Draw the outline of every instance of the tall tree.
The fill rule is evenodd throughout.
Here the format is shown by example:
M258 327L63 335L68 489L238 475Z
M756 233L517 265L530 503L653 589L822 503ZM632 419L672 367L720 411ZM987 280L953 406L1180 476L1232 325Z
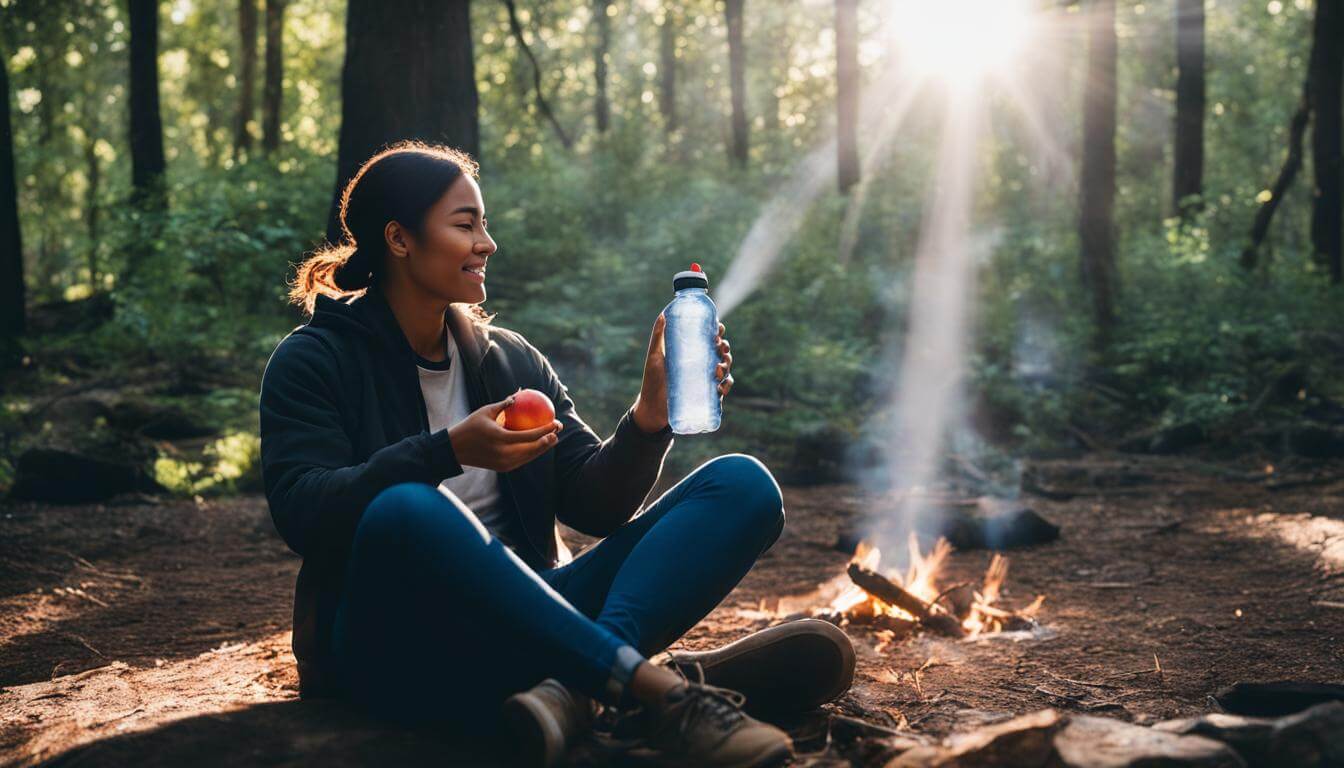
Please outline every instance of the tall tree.
M1338 32L1332 32L1331 25L1339 25L1340 0L1319 0L1313 22L1313 31L1306 76L1297 107L1290 121L1287 156L1274 182L1256 213L1249 235L1249 240L1240 257L1241 267L1254 269L1259 261L1259 250L1267 236L1275 214L1301 168L1305 154L1304 139L1314 113L1320 110L1319 99L1332 97L1323 93L1318 81L1325 75L1328 48L1339 45ZM1313 189L1313 214L1312 225L1313 247L1318 257L1329 261L1328 249L1317 248L1316 234L1320 233L1328 238L1327 222L1331 213L1319 204L1319 182L1324 175L1327 188L1330 183L1328 176L1329 162L1320 163L1329 156L1329 140L1323 140L1324 150L1317 150L1317 187ZM1313 142L1321 136L1318 115L1317 130L1313 135ZM1339 96L1337 87L1333 102L1339 109ZM1322 218L1322 224L1317 224L1318 212ZM1338 159L1338 142L1336 138L1335 144Z
M835 0L835 24L837 67L837 179L840 192L845 193L859 181L861 172L857 141L859 81L857 10L858 0Z
M88 238L86 257L90 283L96 290L100 283L99 276L98 254L101 239L99 233L99 196L102 176L101 161L97 153L98 135L97 131L98 121L97 110L100 104L100 90L95 88L90 92L86 91L81 101L81 116L84 128L83 153L86 179L84 219Z
M248 127L254 113L258 28L257 0L240 0L239 7L240 60L239 81L239 97L234 129L234 157L237 161L251 146L252 137Z
M265 78L263 94L263 148L268 153L276 151L280 145L280 130L282 110L284 57L283 44L284 14L288 0L266 0L265 65Z
M1109 340L1114 319L1115 253L1113 214L1116 185L1117 38L1115 24L1115 0L1092 0L1086 5L1088 46L1085 85L1082 146L1081 151L1079 231L1082 279L1091 296L1098 346L1104 346Z
M130 41L129 50L129 73L130 145L135 202L147 208L160 210L166 207L166 193L164 183L165 161L159 99L158 52L158 0L129 0Z
M479 156L478 92L476 86L470 18L470 0L349 0L347 14L346 48L342 79L342 116L338 152L337 185L328 219L327 238L335 244L341 236L338 220L340 192L359 166L385 144L404 139L416 139L447 144Z
M672 3L664 3L660 26L660 63L659 68L660 82L659 109L663 119L666 132L670 133L677 128L676 100L676 75L677 57L676 42L677 26L674 21Z
M729 55L732 144L730 154L732 159L740 166L746 166L748 159L748 125L746 110L745 57L743 35L744 0L725 0L725 16L727 24Z
M1314 94L1312 98L1316 112L1312 140L1314 181L1311 238L1315 256L1329 268L1332 282L1337 284L1344 280L1344 192L1344 161L1340 155L1344 150L1344 46L1344 0L1317 0L1313 39L1315 71L1312 78Z
M1177 79L1173 179L1173 209L1185 215L1190 209L1190 198L1202 195L1202 182L1204 161L1204 129L1206 105L1205 70L1205 21L1204 0L1178 0L1176 10Z
M0 117L0 350L7 358L12 351L15 339L25 331L25 285L20 224L18 214L17 182L13 148L13 139L10 116L10 90L7 71L9 56L0 49Z
M612 0L594 0L594 11L597 33L597 40L594 49L595 93L594 105L596 125L599 133L606 133L610 124L610 103L608 95L608 68L607 61L610 45L610 21L609 10L612 6Z

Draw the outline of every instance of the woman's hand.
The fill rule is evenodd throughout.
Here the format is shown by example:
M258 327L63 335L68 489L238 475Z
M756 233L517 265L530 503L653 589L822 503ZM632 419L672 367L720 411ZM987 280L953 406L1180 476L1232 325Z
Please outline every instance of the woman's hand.
M463 465L480 467L498 472L510 471L536 458L558 442L558 432L564 427L560 421L554 420L548 425L528 430L508 430L497 421L497 417L515 401L511 396L502 401L483 406L449 429L450 439L458 462Z
M636 399L632 416L637 426L647 433L656 433L667 426L669 419L667 409L667 386L664 337L665 317L661 313L654 323L646 359L641 390ZM720 321L715 341L720 359L715 372L721 402L733 385L731 372L732 358L729 341L723 338L725 327Z

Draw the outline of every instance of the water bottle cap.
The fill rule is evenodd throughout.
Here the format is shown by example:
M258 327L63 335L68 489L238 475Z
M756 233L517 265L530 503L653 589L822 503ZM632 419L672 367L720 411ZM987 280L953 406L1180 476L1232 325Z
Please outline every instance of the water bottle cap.
M674 290L680 290L693 287L708 289L708 279L701 266L697 263L692 263L689 270L677 272L674 276Z

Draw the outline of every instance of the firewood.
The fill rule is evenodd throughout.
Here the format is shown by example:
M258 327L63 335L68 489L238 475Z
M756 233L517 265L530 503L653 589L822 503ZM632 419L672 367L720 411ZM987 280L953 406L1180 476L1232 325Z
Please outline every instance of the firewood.
M870 625L877 629L891 631L894 635L893 639L902 638L912 633L917 625L916 622L885 614L875 616Z
M877 599L906 611L921 621L930 614L929 606L920 599L909 593L886 577L875 571L863 567L857 563L851 563L847 569L847 574L854 583L866 592Z
M870 569L864 568L856 563L851 563L847 570L850 579L859 587L882 602L898 607L914 616L919 624L931 630L954 637L962 637L965 633L960 622L954 617L946 613L935 613L931 607L884 576Z

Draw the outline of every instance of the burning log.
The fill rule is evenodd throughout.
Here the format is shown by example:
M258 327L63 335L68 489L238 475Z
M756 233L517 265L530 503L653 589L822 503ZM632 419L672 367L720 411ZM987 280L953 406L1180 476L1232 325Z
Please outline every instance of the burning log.
M930 614L930 608L923 601L909 593L886 577L857 563L851 563L847 570L849 578L858 586L870 595L886 603L905 610L918 620L922 620Z
M905 611L915 618L918 623L930 629L950 636L961 637L966 634L960 622L954 617L945 613L935 613L933 607L927 604L881 574L852 562L847 569L848 577L859 587L876 599Z

